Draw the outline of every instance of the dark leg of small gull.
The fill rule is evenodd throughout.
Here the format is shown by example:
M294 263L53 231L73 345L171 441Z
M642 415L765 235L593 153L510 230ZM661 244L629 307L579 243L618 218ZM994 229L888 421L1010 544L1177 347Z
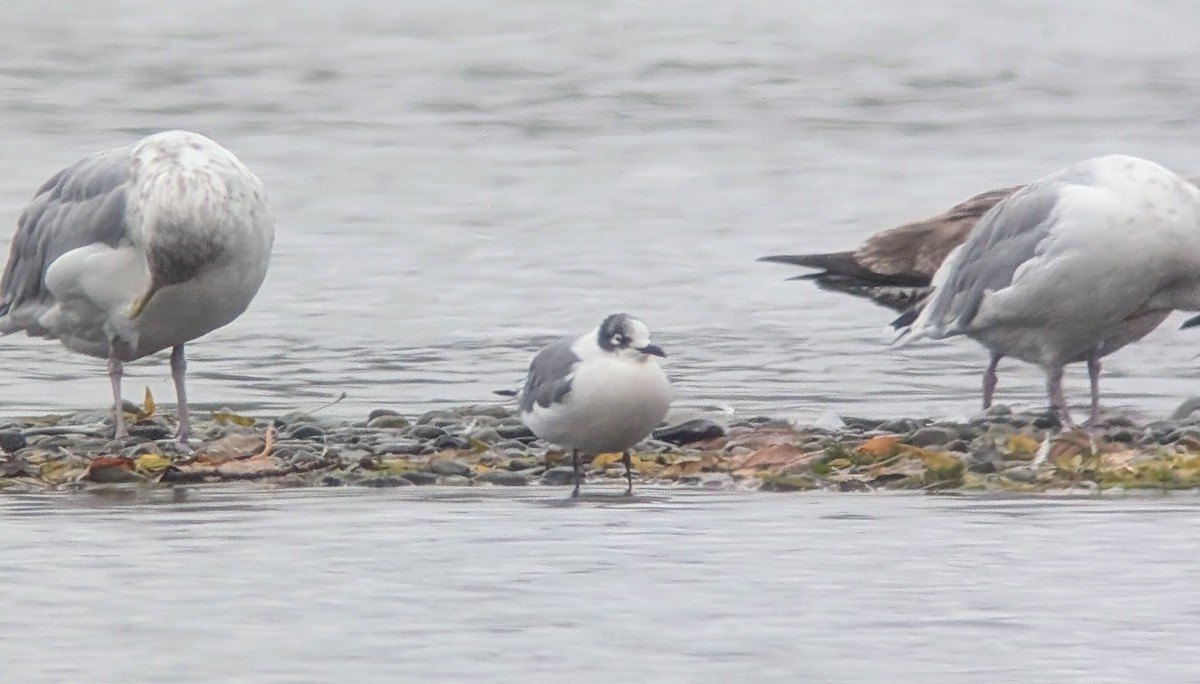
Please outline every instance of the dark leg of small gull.
M1052 411L1058 416L1063 428L1070 428L1076 426L1070 416L1066 403L1062 387L1063 366L1059 365L1047 368L1047 390Z
M992 401L995 388L997 384L997 376L996 372L998 364L1002 357L1000 354L992 354L990 360L989 364L983 375L983 409L986 410L992 406Z
M627 489L625 493L626 496L632 496L632 483L631 460L630 452L627 449L622 456L622 461L625 467L625 472L627 483Z
M179 442L186 444L192 433L190 423L185 384L186 362L184 351L184 344L173 347L170 363L177 399L178 423L176 436Z
M573 468L574 474L574 488L571 497L573 498L578 497L580 490L580 462L578 449L574 449L572 453Z
M112 388L114 403L114 438L122 439L128 436L127 430L125 425L121 387L123 372L123 363L114 356L110 356L107 362L108 372Z

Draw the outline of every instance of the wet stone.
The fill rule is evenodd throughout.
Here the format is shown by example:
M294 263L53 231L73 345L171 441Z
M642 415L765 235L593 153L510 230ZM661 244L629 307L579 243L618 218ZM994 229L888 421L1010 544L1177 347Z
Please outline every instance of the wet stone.
M543 464L543 459L536 457L530 456L528 457L521 457L513 458L509 463L507 467L509 471L521 471L535 468Z
M437 479L437 484L444 486L470 486L474 483L469 477L457 475L450 475L448 476L443 476Z
M413 486L414 483L404 477L392 475L385 475L364 479L360 484L367 487L381 488L385 488L407 486Z
M876 429L885 433L896 434L903 434L916 431L920 426L917 420L910 419L897 419L881 422Z
M382 417L397 417L401 415L400 413L394 410L385 408L378 408L373 410L367 415L367 423Z
M1038 471L1033 467L1026 465L1022 465L1009 468L1001 472L1000 475L1012 481L1031 484L1038 482Z
M497 434L503 439L518 439L523 440L536 438L534 434L528 427L523 424L515 425L501 425L496 428Z
M725 429L713 421L704 419L693 419L677 425L658 429L652 432L654 439L677 446L720 437L725 434Z
M308 423L310 424L316 422L314 418L310 415L302 412L292 412L276 418L283 426L287 426L304 423Z
M375 448L376 453L383 454L392 454L413 455L420 454L425 448L425 444L411 440L405 440L382 444Z
M400 476L415 485L430 485L438 482L439 477L436 473L423 471L411 470L400 474Z
M433 440L438 438L447 434L445 430L434 425L418 423L412 430L410 434L414 437L425 440Z
M540 480L543 485L557 486L570 485L574 483L574 472L572 466L556 466L548 469L542 473Z
M405 428L410 426L410 422L402 416L396 415L382 415L371 418L367 423L367 427L374 429L396 429Z
M136 424L128 427L129 436L153 441L166 439L172 436L173 430L161 425L155 424Z
M472 431L469 435L470 438L489 445L500 442L501 438L497 430L491 427L486 427Z
M322 440L325 436L325 432L320 428L316 426L307 424L297 426L292 429L290 436L292 439L309 440Z
M444 434L433 440L433 446L439 450L451 450L449 449L460 450L469 449L470 445L468 441L459 435Z
M480 482L504 486L520 486L527 485L530 480L529 476L523 473L503 470L492 470L476 476L475 481Z
M958 431L944 427L924 427L914 432L908 440L911 445L923 448L941 446L958 439L959 437Z
M461 416L455 412L443 410L433 410L422 415L415 420L415 424L419 426L429 424L436 420L461 421Z
M462 461L450 459L434 460L429 465L429 470L438 475L469 475L471 471L471 467Z
M19 432L13 431L4 431L0 433L0 450L10 453L15 452L27 446L28 442L24 435Z

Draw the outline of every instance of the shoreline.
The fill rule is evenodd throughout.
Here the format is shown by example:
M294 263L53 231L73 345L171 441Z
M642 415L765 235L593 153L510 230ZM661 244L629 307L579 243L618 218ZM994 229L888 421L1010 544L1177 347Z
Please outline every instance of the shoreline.
M1045 413L1012 413L1002 405L964 422L843 417L841 428L800 426L762 416L721 423L699 418L661 428L634 450L634 491L643 486L774 492L834 491L839 492L905 491L928 492L1084 493L1200 489L1200 413L1186 418L1139 423L1120 415L1106 416L1102 428L1061 432ZM88 490L122 484L161 486L249 482L274 487L527 486L570 487L570 456L535 439L508 405L473 405L408 417L380 408L360 420L326 419L299 411L272 418L242 416L228 411L197 412L190 450L173 441L174 416L125 402L131 437L113 441L107 410L55 414L0 421L0 494ZM583 492L624 481L619 454L603 454L588 462Z

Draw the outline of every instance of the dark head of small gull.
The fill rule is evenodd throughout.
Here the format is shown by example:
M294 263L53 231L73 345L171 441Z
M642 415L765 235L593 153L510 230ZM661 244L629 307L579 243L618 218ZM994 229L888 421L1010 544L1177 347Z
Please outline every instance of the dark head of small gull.
M591 454L622 452L627 484L626 493L632 494L632 468L629 449L648 436L665 417L670 404L669 382L656 359L667 356L662 348L652 342L649 329L642 321L626 313L609 315L594 330L579 336L563 338L544 347L532 360L526 380L517 397L522 420L539 438L572 451L575 485L572 496L578 496L581 479L580 453Z

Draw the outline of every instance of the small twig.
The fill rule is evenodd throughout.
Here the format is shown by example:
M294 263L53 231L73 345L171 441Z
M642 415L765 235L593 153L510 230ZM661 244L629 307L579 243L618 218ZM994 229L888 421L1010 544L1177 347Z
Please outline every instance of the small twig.
M334 400L310 410L306 413L312 414L335 405L346 399L348 395L346 391L342 391Z

